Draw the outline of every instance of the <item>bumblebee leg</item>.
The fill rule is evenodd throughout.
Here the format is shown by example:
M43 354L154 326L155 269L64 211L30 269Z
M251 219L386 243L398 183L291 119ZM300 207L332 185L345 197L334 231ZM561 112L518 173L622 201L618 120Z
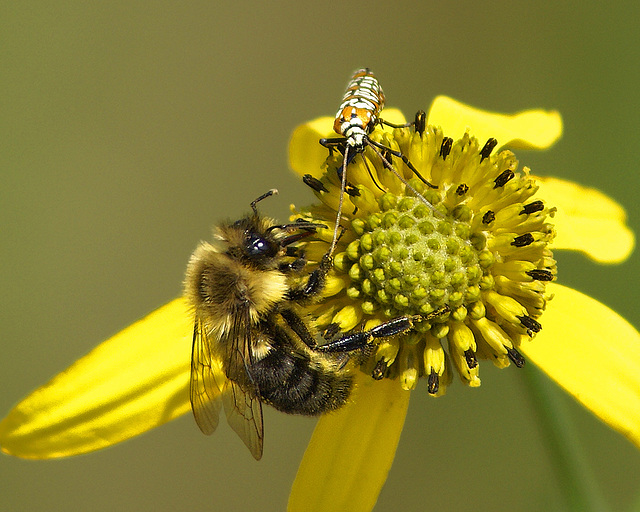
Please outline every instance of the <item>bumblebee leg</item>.
M327 252L323 257L318 268L311 273L303 290L304 297L311 297L321 292L325 284L327 275L333 264L333 259Z
M295 312L289 309L282 309L280 314L290 328L307 346L314 349L318 346L315 338L309 330L304 320Z
M310 273L306 283L302 286L298 288L293 288L288 291L288 299L295 301L304 301L320 293L324 286L325 285L326 277L333 264L333 260L329 254L325 254L322 259L318 268Z
M338 338L326 344L317 347L317 350L329 352L348 352L360 349L365 347L373 340L379 338L390 337L407 332L413 328L413 322L424 318L420 316L400 316L366 331L354 332L345 334Z

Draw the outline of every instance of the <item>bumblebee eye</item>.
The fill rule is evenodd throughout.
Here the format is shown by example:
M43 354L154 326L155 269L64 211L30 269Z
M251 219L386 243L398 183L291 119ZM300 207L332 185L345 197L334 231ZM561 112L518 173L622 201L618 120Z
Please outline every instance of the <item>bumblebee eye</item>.
M274 257L278 251L278 246L266 239L256 234L250 234L247 236L246 251L248 258L267 257Z

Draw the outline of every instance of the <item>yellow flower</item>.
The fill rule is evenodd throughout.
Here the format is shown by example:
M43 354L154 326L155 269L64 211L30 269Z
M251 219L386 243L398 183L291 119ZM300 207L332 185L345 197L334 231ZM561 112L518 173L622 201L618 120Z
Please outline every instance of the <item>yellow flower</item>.
M408 391L424 376L431 395L441 395L451 380L453 370L470 386L480 385L478 359L488 359L500 367L532 361L596 415L640 447L640 335L629 323L597 301L556 283L556 268L551 249L579 250L599 263L617 263L627 258L634 246L634 236L626 227L624 210L600 192L558 179L532 177L527 168L518 172L518 162L510 151L496 152L500 147L541 149L553 144L561 134L561 119L556 112L527 111L509 117L480 111L441 96L432 104L424 134L414 127L374 132L371 138L406 155L425 180L439 186L433 191L396 158L393 162L410 185L410 189L383 166L380 157L367 149L347 170L347 180L353 185L345 198L342 225L348 227L337 244L335 258L336 276L344 287L326 300L338 314L318 316L320 325L338 323L343 328L374 325L399 315L433 314L429 321L418 324L416 333L381 343L364 369L353 403L332 415L321 418L299 470L290 499L290 510L313 510L308 503L321 503L317 510L342 509L371 510L392 463L408 402ZM290 147L290 164L311 185L322 204L294 211L298 216L328 225L324 240L332 239L342 157L338 154L328 158L311 143L323 137L331 137L332 118L326 117L301 126L294 132ZM395 124L404 124L404 117L397 111L386 109L380 117ZM415 198L415 190L431 203L431 209ZM446 306L447 314L438 315L437 306ZM397 381L373 381L385 375ZM311 241L307 254L316 255Z
M441 238L446 251L456 254L456 262L439 261L448 270L454 263L466 293L456 296L461 284L427 287L418 282L411 296L393 292L396 281L387 280L385 251L373 249L365 255L359 236L372 232L376 214L387 213L397 217L397 207L415 209L403 186L373 157L369 159L379 187L353 163L348 172L359 192L344 211L349 229L339 241L335 276L327 290L328 297L316 312L321 323L339 322L342 328L359 326L415 307L430 323L404 339L379 345L366 374L360 371L350 404L321 418L300 467L289 501L289 510L371 510L394 458L410 395L418 377L436 375L427 380L431 394L443 393L453 373L449 360L468 384L479 384L477 358L488 358L501 366L520 361L520 352L605 422L640 446L640 335L630 324L599 302L554 282L555 266L550 249L580 250L599 263L616 263L626 259L635 245L622 208L598 191L553 178L534 178L525 170L518 172L514 155L496 151L502 146L544 149L561 136L561 120L556 112L529 111L510 116L482 112L440 96L430 107L426 135L432 144L414 143L412 128L373 132L386 144L398 145L425 175L456 186L430 191L414 178L409 182L423 193L441 215L456 220L434 230L455 233L477 251L470 255ZM0 423L0 445L5 453L25 458L40 459L68 456L100 449L156 427L189 411L188 387L193 320L183 299L176 299L102 344L18 404ZM325 184L330 193L319 193L325 205L301 211L303 215L322 216L324 224L331 223L336 184L321 172L328 153L317 140L332 135L333 118L322 118L297 128L291 141L290 156L293 169ZM485 240L474 240L465 226L472 217L487 220L487 226L497 226ZM505 258L515 237L534 232L534 239L520 238L518 244L528 248L526 258ZM541 197L545 201L528 207L526 218L513 223L510 206L535 203ZM375 284L377 297L392 296L387 308L366 300ZM492 191L494 185L514 188L507 202ZM405 118L389 108L381 116L388 121L401 124ZM470 172L481 169L494 175L491 187ZM462 196L476 198L472 212L467 211ZM494 138L501 144L489 149L477 143ZM445 160L460 162L451 177ZM371 373L379 377L399 375L401 379L371 379ZM439 340L449 336L448 354ZM314 255L314 242L308 242L309 254ZM442 311L428 304L447 305ZM444 146L447 159L438 154ZM472 303L486 310L474 310ZM315 241L319 253L323 245Z

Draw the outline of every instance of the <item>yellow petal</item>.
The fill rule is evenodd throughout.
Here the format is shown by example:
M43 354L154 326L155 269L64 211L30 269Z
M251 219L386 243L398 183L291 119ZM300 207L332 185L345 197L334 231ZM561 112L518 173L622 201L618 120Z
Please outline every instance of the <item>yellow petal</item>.
M389 380L376 381L361 373L357 379L358 388L354 391L353 402L336 412L323 416L318 423L300 466L292 488L288 506L289 512L339 511L362 512L372 510L393 461L407 411L410 393L401 389L398 382Z
M327 149L318 142L322 138L334 138L340 136L333 131L334 117L324 116L299 126L293 131L289 144L289 165L293 171L299 175L310 174L319 179L323 172L322 166L329 153ZM405 116L397 109L389 108L384 110L380 117L394 124L405 124Z
M494 113L477 109L464 104L445 96L439 96L433 101L428 114L428 123L432 125L441 126L445 136L451 137L456 140L462 137L466 131L470 129L470 134L478 139L481 145L487 140L492 137L498 140L498 148L508 145L513 148L520 149L544 149L549 147L557 141L562 134L562 120L558 111L529 110L510 115Z
M43 386L36 390L11 410L7 417L0 422L0 446L5 453L25 458L42 459L68 456L96 450L127 439L171 420L190 410L188 391L193 320L183 299L176 299L101 344Z
M635 235L626 225L626 212L620 205L597 189L584 187L571 182L555 178L536 178L540 186L538 195L549 206L557 207L558 211L553 220L557 230L557 235L552 244L553 249L563 249L580 251L599 263L618 263L628 258L635 246Z
M293 132L289 144L289 165L293 171L301 176L305 174L310 174L318 179L322 176L322 165L328 155L328 150L319 143L320 138L329 138L338 136L333 130L334 117L321 117L314 120L298 126Z
M583 405L611 427L624 435L640 448L640 333L618 314L595 300L574 290L551 282L547 290L555 295L541 319L544 328L532 341L523 343L520 348L526 356Z

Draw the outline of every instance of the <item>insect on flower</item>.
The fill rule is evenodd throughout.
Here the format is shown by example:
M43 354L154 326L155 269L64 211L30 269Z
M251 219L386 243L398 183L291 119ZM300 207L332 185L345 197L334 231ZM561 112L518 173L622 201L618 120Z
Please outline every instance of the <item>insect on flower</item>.
M252 213L235 222L227 222L218 226L218 246L202 242L192 256L187 269L185 291L195 313L191 368L190 399L196 422L204 434L211 434L217 427L220 408L224 405L227 420L257 460L262 457L263 439L262 401L283 412L314 416L342 407L346 402L353 386L352 370L369 354L373 341L407 332L422 316L399 316L370 329L344 333L335 330L322 338L314 324L303 311L303 306L312 302L322 291L333 262L327 253L316 268L306 276L302 272L306 264L304 256L296 251L294 244L315 233L323 224L300 221L282 225L259 215L256 203L276 193L274 188L251 203Z
M381 85L368 67L356 71L348 85L342 102L336 114L333 128L341 137L320 140L321 144L330 149L338 147L344 156L341 171L341 189L335 229L331 246L329 253L332 254L337 242L345 190L347 186L346 170L350 162L358 153L362 153L368 145L381 160L384 166L403 182L406 187L410 190L424 203L432 209L432 205L408 183L406 179L396 170L385 155L392 155L402 160L421 181L431 188L438 188L422 176L403 153L392 149L376 141L372 140L369 136L378 124L383 124L394 128L415 125L417 131L424 130L425 122L425 113L420 111L416 115L416 122L405 125L395 125L379 118L380 113L384 107L385 98ZM369 174L374 182L373 174L369 170Z

